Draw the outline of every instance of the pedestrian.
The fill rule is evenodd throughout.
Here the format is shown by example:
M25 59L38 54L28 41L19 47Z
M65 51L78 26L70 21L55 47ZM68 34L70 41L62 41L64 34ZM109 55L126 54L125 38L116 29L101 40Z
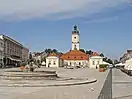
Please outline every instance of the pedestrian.
M96 64L96 69L98 69L97 65Z
M49 62L48 67L50 67L50 63Z

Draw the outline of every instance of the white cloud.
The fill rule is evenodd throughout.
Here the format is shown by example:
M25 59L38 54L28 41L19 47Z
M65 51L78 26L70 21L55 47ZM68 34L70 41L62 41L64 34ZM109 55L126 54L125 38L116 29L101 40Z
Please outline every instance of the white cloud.
M24 20L36 18L47 18L45 19L51 18L49 19L56 18L58 19L63 18L67 18L78 17L88 15L90 15L94 13L100 12L104 9L112 7L115 7L121 4L127 3L130 1L128 0L0 0L0 19L3 20Z

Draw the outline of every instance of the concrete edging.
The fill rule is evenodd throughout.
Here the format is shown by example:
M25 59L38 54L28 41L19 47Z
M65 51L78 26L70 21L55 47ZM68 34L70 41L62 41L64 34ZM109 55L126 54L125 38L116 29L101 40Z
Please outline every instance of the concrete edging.
M78 85L89 84L97 82L97 79L93 79L89 81L90 80L88 80L77 82L73 82L67 83L69 82L65 83L51 84L0 84L0 87L51 87L64 86L69 86Z

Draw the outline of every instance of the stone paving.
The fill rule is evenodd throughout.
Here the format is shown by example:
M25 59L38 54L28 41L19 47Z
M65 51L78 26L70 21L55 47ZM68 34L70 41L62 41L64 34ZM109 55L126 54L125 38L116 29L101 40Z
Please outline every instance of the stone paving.
M112 70L110 69L109 73L104 84L99 96L98 99L112 99Z
M112 72L113 79L112 80L113 84L113 88L111 89L113 89L113 93L111 94L113 94L113 98L116 99L132 99L132 77L130 76L129 76L118 69L113 69L113 74Z
M56 70L59 75L59 76L68 77L86 78L96 78L97 80L97 82L96 83L81 85L73 86L69 86L51 87L0 87L0 99L97 99L102 88L105 80L107 76L109 70L103 73L98 72L98 70L86 68L76 69L72 69L54 68L48 68L49 71L49 69L52 70ZM47 69L47 68L42 68L45 70Z

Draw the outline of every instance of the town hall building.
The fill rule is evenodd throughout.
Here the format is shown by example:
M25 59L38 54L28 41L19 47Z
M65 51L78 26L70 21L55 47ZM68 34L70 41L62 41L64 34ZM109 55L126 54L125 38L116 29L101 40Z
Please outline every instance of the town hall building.
M80 34L78 29L76 25L75 25L72 32L72 46L71 50L63 54L58 56L59 55L53 54L53 53L49 55L46 59L46 67L60 67L67 66L71 66L75 67L76 66L80 66L94 68L99 67L99 64L102 64L103 60L104 59L100 56L95 52L94 52L92 56L90 56L85 53L81 51L80 50Z

